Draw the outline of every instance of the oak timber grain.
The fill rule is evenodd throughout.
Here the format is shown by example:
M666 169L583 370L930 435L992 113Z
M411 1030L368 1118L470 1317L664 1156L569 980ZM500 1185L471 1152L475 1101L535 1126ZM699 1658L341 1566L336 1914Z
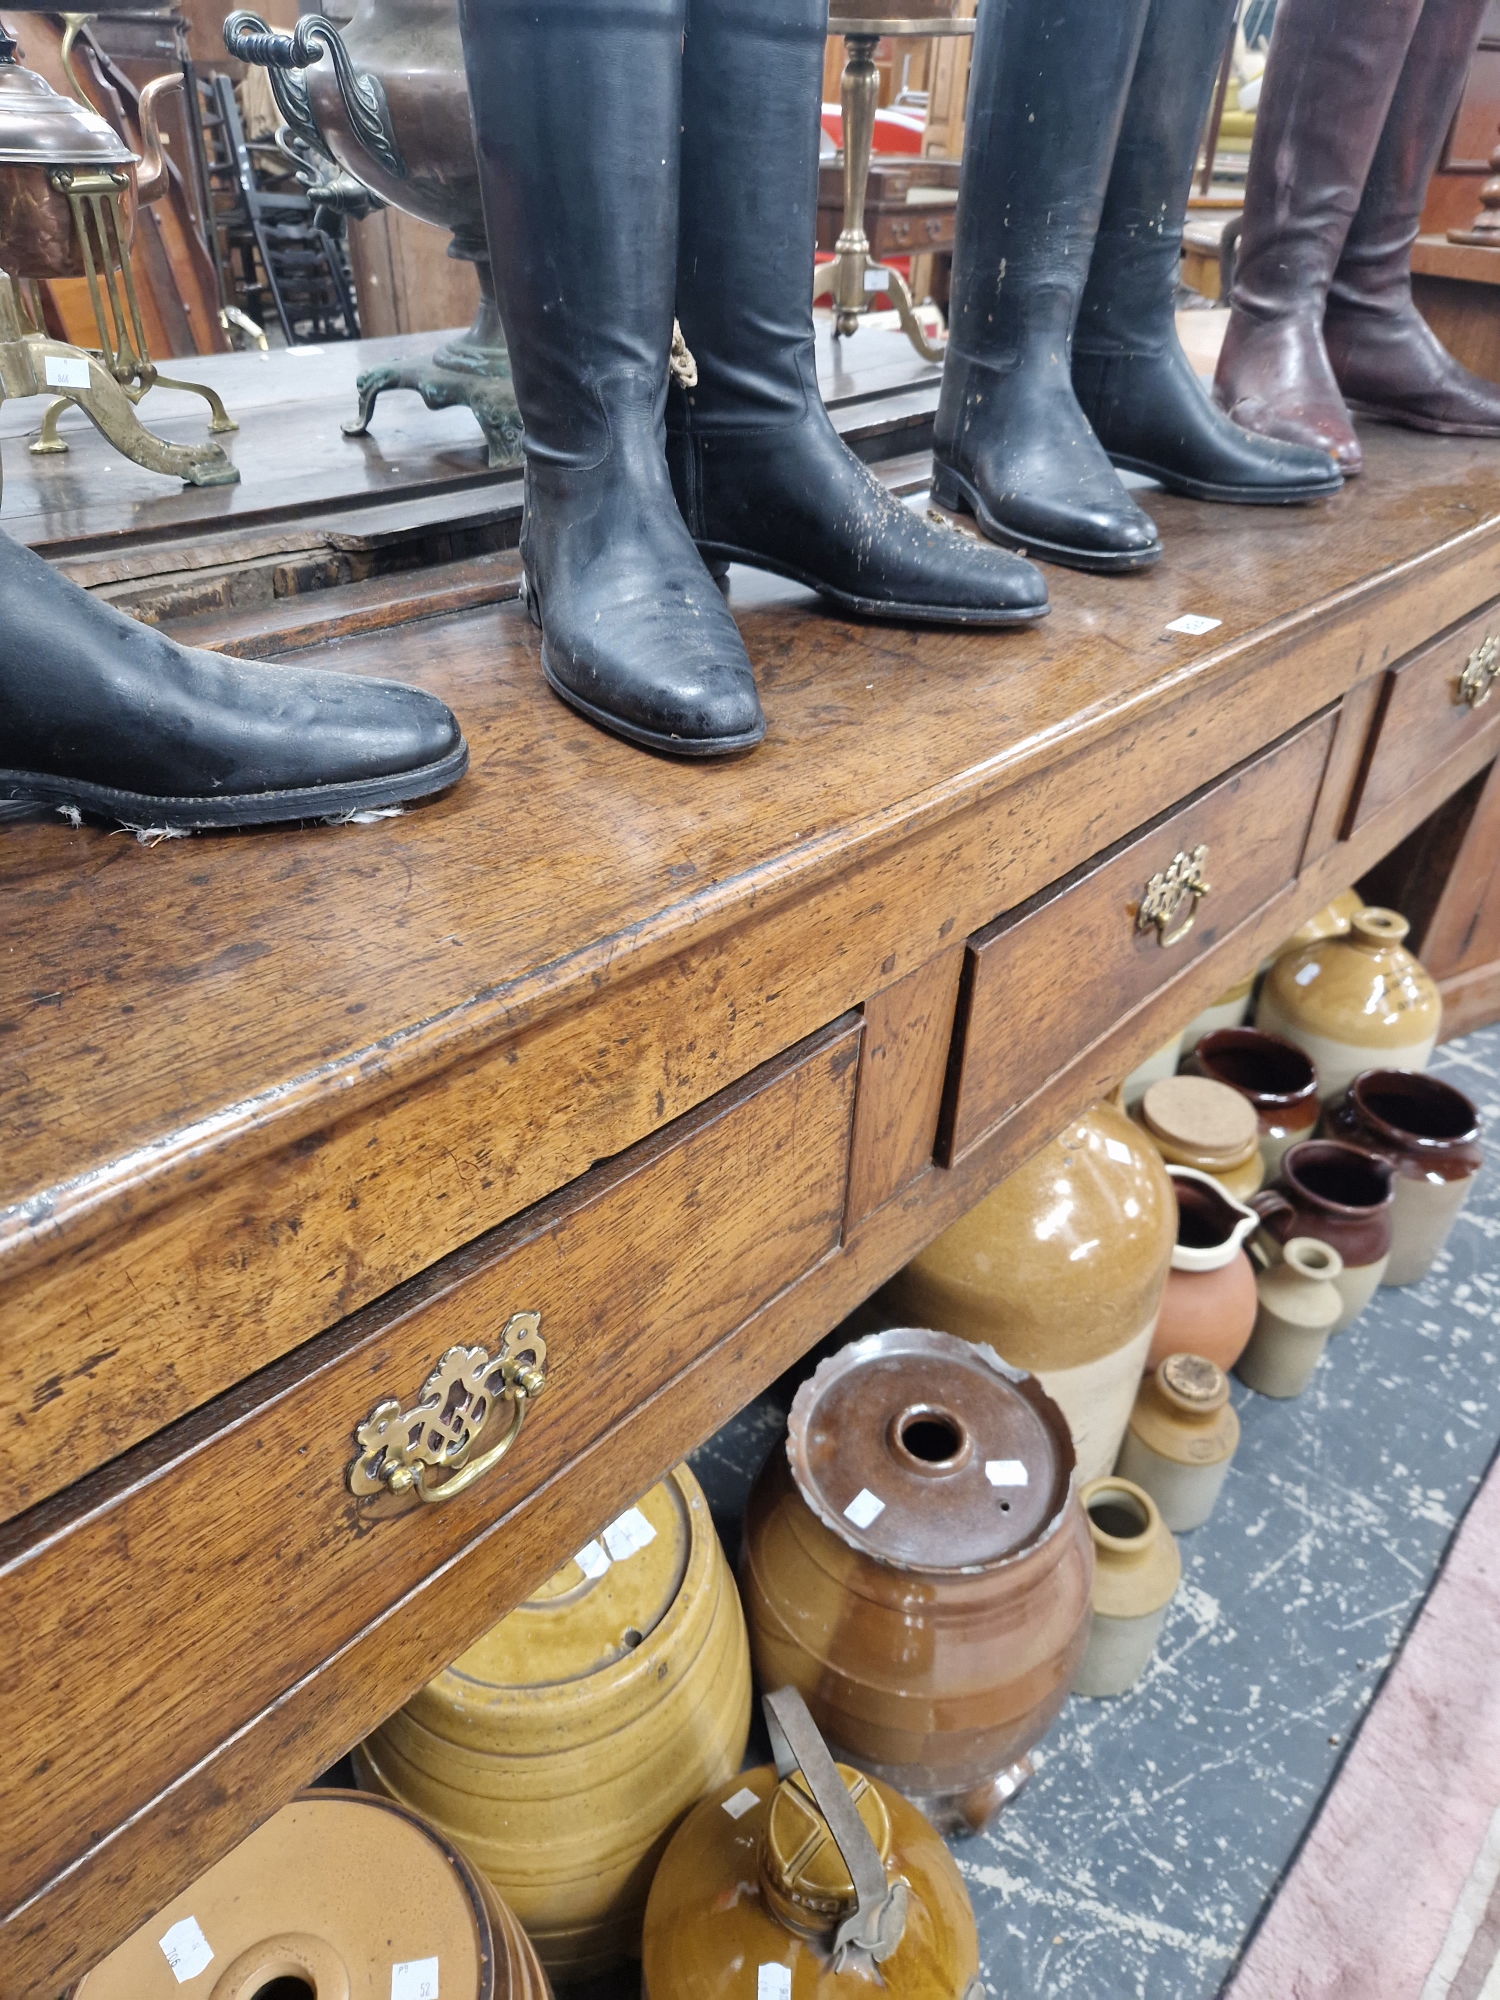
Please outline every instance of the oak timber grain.
M1334 718L1328 715L1242 765L1236 772L970 939L966 950L962 1036L949 1077L938 1157L950 1165L1120 1020L1294 882L1334 734ZM1190 931L1168 947L1136 920L1149 877L1202 844L1209 887Z
M936 1136L964 956L963 949L955 945L865 1003L845 1227L853 1229L930 1163Z
M458 1253L260 1378L94 1482L84 1481L29 1528L0 1538L0 1597L7 1610L6 1709L18 1758L0 1840L4 1907L12 1912L83 1857L91 1829L124 1825L177 1771L208 1755L374 1619L555 1475L838 1244L861 1023L849 1016L620 1159L598 1168L527 1216ZM549 1379L510 1455L465 1495L446 1506L353 1501L344 1485L356 1426L387 1395L410 1404L438 1357L452 1344L489 1343L516 1310L541 1311ZM498 1615L477 1595L463 1616L425 1635L434 1671Z

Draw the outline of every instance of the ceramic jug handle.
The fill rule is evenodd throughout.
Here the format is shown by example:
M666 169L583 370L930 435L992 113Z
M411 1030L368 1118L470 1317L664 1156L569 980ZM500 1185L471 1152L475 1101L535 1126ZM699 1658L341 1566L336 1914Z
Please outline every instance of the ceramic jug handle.
M1259 1215L1263 1226L1272 1225L1283 1217L1290 1219L1295 1215L1294 1205L1274 1187L1261 1190L1248 1197L1247 1205Z
M783 1780L800 1770L820 1814L827 1824L849 1873L856 1893L856 1910L839 1928L835 1936L833 1971L866 1971L893 1955L904 1932L908 1894L905 1881L888 1882L880 1855L798 1690L789 1686L765 1697L764 1706L778 1777Z

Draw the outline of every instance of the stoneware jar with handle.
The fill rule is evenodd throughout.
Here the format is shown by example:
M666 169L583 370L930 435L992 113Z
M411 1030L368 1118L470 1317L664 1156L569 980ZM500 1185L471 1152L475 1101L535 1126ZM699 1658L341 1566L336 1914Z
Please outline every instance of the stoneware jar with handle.
M1229 1382L1223 1370L1210 1359L1180 1351L1167 1357L1143 1381L1115 1471L1151 1495L1167 1527L1175 1533L1193 1530L1207 1521L1215 1506L1240 1438L1239 1418L1229 1401Z
M1088 1517L1096 1556L1089 1643L1074 1681L1073 1692L1094 1697L1123 1694L1138 1681L1149 1663L1182 1574L1179 1551L1150 1494L1118 1474L1088 1483L1079 1495Z
M1146 1365L1154 1370L1168 1355L1184 1353L1204 1356L1223 1370L1230 1370L1248 1339L1255 1315L1255 1277L1244 1247L1261 1220L1256 1210L1230 1197L1216 1178L1188 1167L1172 1166L1169 1170L1177 1201L1177 1239L1159 1318Z
M1097 1103L913 1260L879 1297L887 1323L925 1325L992 1346L1008 1363L1033 1373L1064 1411L1073 1435L1080 1480L1112 1469L1152 1338L1176 1236L1176 1207L1166 1169L1156 1148L1119 1107Z
M1356 1075L1372 1066L1419 1071L1427 1066L1441 1026L1442 1002L1434 982L1402 942L1410 929L1405 918L1388 909L1364 908L1353 917L1348 935L1314 942L1280 956L1265 979L1257 1010L1255 1026L1287 1038L1303 1049L1317 1067L1320 1097L1324 1103L1343 1092Z
M1382 1069L1366 1071L1324 1112L1323 1129L1327 1136L1352 1142L1389 1160L1395 1171L1391 1254L1382 1282L1395 1287L1413 1283L1425 1276L1447 1239L1483 1161L1478 1110L1466 1095L1436 1076Z
M763 1685L795 1684L839 1756L900 1789L946 1832L981 1828L1029 1776L1028 1754L1060 1709L1086 1637L1092 1564L1088 1531L1076 1498L1073 1455L1065 1418L1034 1378L1006 1366L993 1351L931 1330L897 1328L855 1341L821 1364L793 1401L785 1447L773 1448L747 1503L741 1579L756 1671Z
M1184 1060L1182 1073L1214 1080L1243 1096L1256 1115L1260 1156L1267 1173L1274 1173L1287 1146L1313 1136L1320 1110L1317 1071L1310 1057L1288 1039L1258 1029L1234 1027L1204 1035Z
M1310 1237L1292 1237L1283 1247L1281 1259L1257 1276L1258 1312L1252 1337L1236 1368L1241 1380L1259 1394L1286 1400L1301 1394L1313 1376L1344 1303L1336 1282L1344 1270L1339 1253L1326 1244Z
M697 1805L668 1846L652 1885L644 1926L641 2000L875 2000L984 2000L973 1911L958 1868L936 1831L900 1793L876 1777L833 1759L795 1689L784 1688L766 1698L767 1725L776 1762L729 1777Z
M1311 1236L1338 1251L1343 1268L1334 1279L1344 1307L1331 1332L1341 1332L1357 1317L1382 1281L1390 1255L1395 1172L1387 1159L1342 1141L1317 1139L1298 1143L1285 1153L1275 1183L1255 1196L1253 1204L1262 1220L1259 1241L1273 1262L1292 1237Z

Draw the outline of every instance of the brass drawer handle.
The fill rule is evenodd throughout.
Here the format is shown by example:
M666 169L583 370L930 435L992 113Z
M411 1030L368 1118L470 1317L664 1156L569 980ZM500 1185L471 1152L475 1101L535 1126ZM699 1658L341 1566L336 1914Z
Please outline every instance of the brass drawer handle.
M354 1433L360 1449L348 1472L349 1491L365 1499L383 1491L400 1495L414 1490L424 1504L455 1499L503 1458L519 1438L528 1406L546 1385L546 1344L540 1332L541 1314L522 1311L507 1321L494 1359L481 1347L451 1347L439 1360L409 1411L393 1398L380 1401ZM472 1445L504 1402L514 1406L506 1434L477 1458L468 1458ZM446 1470L451 1475L439 1482L434 1475Z
M1203 873L1208 853L1207 844L1200 844L1189 852L1178 851L1167 868L1154 874L1147 883L1137 912L1136 929L1143 933L1154 928L1160 945L1168 948L1187 936L1194 926L1199 902L1212 891ZM1187 911L1185 921L1177 922L1185 907Z
M1479 646L1470 654L1458 681L1458 699L1476 710L1487 701L1500 674L1500 637L1488 634Z

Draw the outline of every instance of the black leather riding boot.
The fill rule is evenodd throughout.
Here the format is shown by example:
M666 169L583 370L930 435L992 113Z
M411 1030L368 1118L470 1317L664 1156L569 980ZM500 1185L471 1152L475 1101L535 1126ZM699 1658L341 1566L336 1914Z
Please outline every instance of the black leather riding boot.
M761 740L764 723L748 659L733 620L682 522L666 465L663 425L676 267L683 0L464 0L462 26L492 262L525 436L526 513L522 549L530 610L542 631L542 670L558 695L605 728L654 748L695 757L742 750Z
M991 538L1052 561L1090 570L1134 570L1158 561L1162 547L1154 523L1130 498L1079 406L1072 387L1070 347L1148 0L1010 0L981 6L975 38L953 264L951 330L936 428L934 496L944 505L968 507Z
M1485 0L1425 0L1403 63L1399 81L1329 291L1323 326L1326 348L1341 391L1353 411L1420 430L1482 436L1500 436L1500 385L1475 376L1448 353L1412 302L1410 261L1428 185L1460 100L1487 9Z
M1232 423L1200 384L1177 339L1174 314L1184 215L1216 72L1230 25L1235 0L1152 0L1135 67L1073 345L1072 380L1079 401L1114 464L1155 477L1165 488L1202 500L1274 504L1309 500L1338 490L1343 481L1329 458L1319 451L1258 436Z
M689 0L685 54L677 312L699 376L691 390L673 384L668 401L668 456L678 501L700 548L712 558L738 560L793 577L848 612L895 618L986 625L1034 620L1047 609L1045 584L1034 567L947 528L932 526L894 498L840 440L822 402L816 379L812 290L816 224L820 87L827 26L827 0Z
M246 662L182 647L68 582L34 554L0 533L0 802L84 810L139 829L192 830L336 817L426 797L455 783L467 767L468 751L454 716L439 699L400 684L305 668Z

